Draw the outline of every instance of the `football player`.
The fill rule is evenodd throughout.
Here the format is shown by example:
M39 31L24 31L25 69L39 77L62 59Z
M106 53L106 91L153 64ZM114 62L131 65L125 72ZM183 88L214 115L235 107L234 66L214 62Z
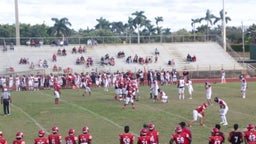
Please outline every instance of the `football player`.
M227 125L228 125L227 118L226 120L226 115L228 111L229 107L228 109L228 106L225 101L217 97L216 98L215 96L214 101L219 104L220 110L219 109L221 121L220 124Z
M44 137L45 135L45 131L43 130L39 130L38 133L38 138L35 138L34 140L34 144L49 144L49 142L48 138Z

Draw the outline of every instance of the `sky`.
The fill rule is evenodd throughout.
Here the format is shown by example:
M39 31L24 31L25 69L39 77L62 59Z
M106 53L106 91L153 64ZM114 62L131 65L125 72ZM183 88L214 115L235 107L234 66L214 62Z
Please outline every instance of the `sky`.
M69 27L76 30L81 29L93 28L97 23L96 19L104 18L110 22L116 22L120 21L127 24L128 17L135 17L131 14L137 11L144 11L144 15L153 23L150 24L155 24L155 17L162 16L164 21L158 24L164 28L170 28L172 32L184 28L188 30L192 30L191 19L201 18L205 16L207 9L216 16L219 16L219 12L223 9L223 0L18 0L19 18L20 23L24 23L33 25L38 24L42 24L44 23L49 26L53 26L54 22L50 18L56 18L60 19L66 17L73 26ZM231 18L231 21L227 23L227 26L242 26L240 25L249 26L256 22L255 12L256 0L224 0L225 11L227 12L227 16ZM15 0L0 0L0 24L15 24Z

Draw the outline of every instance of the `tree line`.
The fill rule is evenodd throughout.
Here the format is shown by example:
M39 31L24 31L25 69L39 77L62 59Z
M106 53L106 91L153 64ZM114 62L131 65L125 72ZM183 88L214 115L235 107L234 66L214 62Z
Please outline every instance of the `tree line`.
M52 21L54 21L54 25L50 26L43 24L39 24L33 25L21 23L20 26L20 30L21 44L25 44L26 40L30 38L34 38L73 37L75 38L84 37L92 38L97 37L113 37L110 39L105 39L103 43L116 43L125 41L130 42L144 43L151 42L160 41L161 36L180 35L186 36L205 35L222 35L222 22L224 14L223 9L219 13L219 17L212 14L210 10L207 10L205 16L199 18L191 19L192 32L185 29L181 29L175 32L171 32L171 28L166 28L159 26L159 23L163 22L164 18L161 16L154 17L154 21L149 20L146 15L145 17L144 11L137 11L133 13L128 17L128 21L126 23L119 21L110 22L110 21L102 17L96 19L97 23L93 28L81 29L77 30L71 29L72 23L66 17L62 18L51 18ZM226 35L228 40L233 44L242 44L242 27L226 26ZM8 24L0 24L0 39L5 40L9 38L15 38L15 24L10 25ZM256 29L256 25L254 23L244 30L245 40L247 44L255 42ZM232 20L225 11L225 18L226 23ZM0 40L1 45L4 42ZM100 44L103 41L99 41Z

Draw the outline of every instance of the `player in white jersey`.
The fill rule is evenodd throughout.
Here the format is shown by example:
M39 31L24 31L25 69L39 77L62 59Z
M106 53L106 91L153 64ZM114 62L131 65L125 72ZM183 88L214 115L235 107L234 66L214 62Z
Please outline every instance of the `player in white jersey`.
M244 77L241 81L241 92L242 98L246 98L246 93L247 83Z
M16 91L20 91L21 83L20 77L17 75L15 78L15 83Z
M189 96L189 99L192 99L192 94L194 90L193 89L192 82L190 78L188 78L187 81L186 86L187 84Z
M12 75L10 75L9 80L9 90L13 90L14 83L14 79Z
M184 90L185 92L185 86L184 88L185 84L185 81L183 77L181 77L178 82L178 90L179 96L179 100L184 99L185 99L185 95Z
M226 120L226 115L229 109L227 103L223 100L217 97L216 98L215 96L214 101L219 104L220 110L219 109L221 121L220 124L227 125L228 125L227 118Z
M39 90L39 76L37 74L34 78L34 90Z
M34 76L32 75L31 74L28 78L28 87L29 85L28 89L30 90L34 90Z

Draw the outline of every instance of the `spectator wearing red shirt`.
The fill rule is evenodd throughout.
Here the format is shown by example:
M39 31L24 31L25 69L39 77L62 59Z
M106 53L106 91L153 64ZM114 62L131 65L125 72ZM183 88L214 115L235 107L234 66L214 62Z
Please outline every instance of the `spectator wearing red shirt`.
M129 133L130 129L129 126L125 126L124 129L124 133L121 133L119 136L119 138L120 144L134 144L134 142L135 138L133 134Z
M0 131L0 144L7 144L7 140L3 137L3 133L4 132Z
M191 140L188 134L184 132L182 132L182 128L179 126L178 125L175 129L175 133L171 135L171 140L170 138L169 144L174 144L172 143L179 144L190 144L191 142Z
M38 137L34 139L34 144L49 144L49 142L48 138L44 137L45 135L45 131L43 130L39 130L38 133Z
M81 144L85 144L83 143L87 144L91 144L92 138L91 134L89 132L89 128L86 126L85 125L82 129L82 135L81 133L78 137L78 143Z
M49 144L61 144L62 140L62 136L57 132L59 132L58 127L54 126L52 128L52 134L48 135Z

